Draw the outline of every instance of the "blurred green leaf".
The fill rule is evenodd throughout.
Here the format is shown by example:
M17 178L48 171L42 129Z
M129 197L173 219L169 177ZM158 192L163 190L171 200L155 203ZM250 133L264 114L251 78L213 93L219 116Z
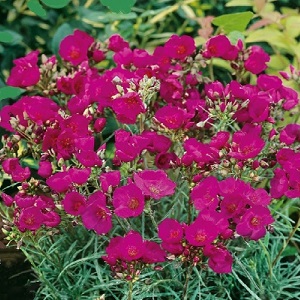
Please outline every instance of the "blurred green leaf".
M53 8L57 9L62 8L69 4L70 0L41 0L45 5L51 8Z
M10 98L14 99L18 97L23 93L25 92L25 90L17 87L7 86L0 88L0 101L4 99L6 99Z
M253 6L253 0L232 0L225 4L226 7L230 7L243 6Z
M1 33L0 31L0 42L8 43L12 43L13 41L13 36L10 32L6 31L2 31Z
M228 37L232 44L235 44L239 41L237 40L242 40L244 43L245 37L240 31L233 31L229 33L228 36Z
M215 18L212 22L213 24L222 28L225 33L228 33L232 31L241 31L241 32L245 30L248 24L252 18L254 13L250 12L244 12L240 13L226 14Z
M100 0L102 4L108 7L111 11L119 13L130 13L131 9L135 3L137 1L135 0Z
M286 19L286 25L285 25L288 35L294 38L300 35L300 15L296 15L298 16L291 16Z
M292 50L292 45L295 45L295 40L290 38L286 36L281 32L277 29L269 27L264 27L266 28L256 30L249 33L248 37L246 39L246 43L266 42L273 46L278 47L287 52L291 54L295 54L293 48Z
M95 11L81 7L79 9L80 16L92 22L99 23L110 23L115 21L124 20L136 19L137 18L137 14L132 12L127 14L119 14L111 12L107 13L99 11Z
M47 16L47 12L46 11L43 7L38 0L29 0L27 4L28 8L34 13L42 18L45 18Z
M0 43L16 44L22 41L22 36L16 32L11 30L10 30L3 26L0 26Z
M37 161L32 158L26 158L22 159L22 165L26 167L27 165L29 168L36 169L36 171L39 167L39 165Z
M59 27L53 37L52 41L51 46L53 53L57 55L59 50L59 46L63 38L73 33L73 29L68 23L64 23Z

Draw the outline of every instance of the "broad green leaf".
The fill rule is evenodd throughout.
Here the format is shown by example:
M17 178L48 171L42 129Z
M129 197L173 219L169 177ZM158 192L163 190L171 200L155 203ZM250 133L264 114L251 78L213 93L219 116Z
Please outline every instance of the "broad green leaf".
M290 63L288 59L284 56L280 54L275 54L270 56L270 61L268 63L268 67L272 68L272 69L280 71L285 69L285 68L289 66Z
M12 43L13 41L13 36L10 32L6 31L2 31L1 33L0 31L0 42L8 43Z
M295 54L293 49L292 48L293 45L295 45L295 41L286 36L281 32L277 29L268 27L264 27L266 28L256 30L251 32L246 39L246 43L266 42L273 46L278 47L287 52L291 54Z
M47 12L46 11L43 7L38 0L29 0L27 4L28 8L34 13L42 18L45 18L47 16Z
M52 49L53 53L58 54L59 46L63 38L73 33L73 29L72 28L68 23L64 23L59 27L53 37L51 44Z
M285 23L286 30L289 36L295 38L300 35L300 17L299 15L297 16L291 16L286 19L286 25Z
M89 9L83 8L85 7L80 7L79 10L80 15L83 19L88 20L95 23L110 23L116 21L125 20L136 19L137 17L136 13L131 12L127 14L119 14L111 12L107 13L99 11L93 11Z
M238 40L242 40L244 43L245 39L245 36L239 31L233 31L228 34L228 37L232 45L233 43L233 45L237 44Z
M16 32L11 30L9 30L5 27L4 26L0 26L0 43L4 43L15 44L19 43L22 40L22 36Z
M253 6L253 0L232 0L228 2L224 5L227 7L245 6Z
M18 97L23 93L25 92L25 90L17 87L7 86L0 88L0 101L4 99L6 99L10 98L14 99Z
M236 13L223 15L215 18L212 22L213 24L222 28L225 33L228 33L232 31L241 31L241 32L245 30L248 24L252 18L253 14L252 12L243 12L241 13Z
M51 8L53 8L57 9L62 8L69 4L70 0L41 0L45 5Z
M37 161L32 158L26 158L22 159L22 165L26 167L27 165L30 168L34 169L38 169L39 167L39 165Z
M136 0L100 0L103 5L108 7L111 11L119 13L130 13L131 9L134 5L136 2Z

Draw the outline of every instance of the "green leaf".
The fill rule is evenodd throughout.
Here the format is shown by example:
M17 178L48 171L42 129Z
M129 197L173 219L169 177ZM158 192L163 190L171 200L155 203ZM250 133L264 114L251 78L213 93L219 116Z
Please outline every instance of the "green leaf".
M111 12L107 13L99 11L93 11L89 9L83 8L85 7L80 7L79 10L80 16L85 19L95 23L110 23L115 21L136 19L138 14L131 12L127 14L119 14Z
M238 41L238 40L242 40L244 43L245 39L245 36L239 31L233 31L228 34L229 41L230 39L231 44L235 45Z
M18 97L23 93L25 92L25 90L17 87L7 86L0 88L0 101L4 99L6 99L10 98L14 99Z
M6 31L2 32L0 32L0 42L8 43L12 43L13 41L13 35L10 33Z
M53 8L57 9L62 8L69 4L70 0L41 0L45 5L51 8Z
M248 24L252 18L253 14L252 12L243 12L241 13L236 13L223 15L215 18L212 22L213 24L222 28L225 33L228 33L232 31L239 31L241 32L245 30Z
M28 8L34 13L42 18L45 18L47 16L47 12L46 11L43 7L38 0L29 0L27 4Z
M300 17L299 15L297 16L291 16L286 19L286 25L285 23L286 30L289 36L295 38L300 35Z
M135 0L100 0L103 5L108 7L111 11L119 13L130 13L131 9L135 3L137 1Z
M245 6L251 6L252 8L253 2L252 0L232 0L228 2L224 5L227 7Z
M32 158L26 158L22 159L22 165L26 167L27 165L30 168L34 169L38 169L39 167L39 165L37 161Z
M64 23L59 27L53 37L51 44L52 49L53 53L58 54L59 46L63 38L73 33L73 29L68 23Z
M0 26L0 43L17 44L22 40L22 36L16 32L11 30L9 30L5 27L4 26Z
M246 39L246 43L266 42L273 46L278 47L287 52L291 54L295 54L293 50L292 46L296 44L295 40L290 38L286 36L281 32L277 29L268 27L265 28L256 30L251 32Z

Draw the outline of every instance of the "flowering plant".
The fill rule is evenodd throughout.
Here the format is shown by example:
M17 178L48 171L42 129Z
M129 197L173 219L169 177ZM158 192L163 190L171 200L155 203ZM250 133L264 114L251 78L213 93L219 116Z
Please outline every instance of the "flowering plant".
M110 267L112 277L129 282L128 298L132 297L132 286L146 270L152 269L156 272L163 272L166 265L175 267L180 261L187 269L186 283L183 288L183 299L186 295L189 275L193 269L210 269L217 273L228 273L232 272L233 258L229 245L242 239L258 241L271 231L274 220L269 207L273 200L284 197L293 198L300 196L300 156L299 151L300 125L292 123L280 128L285 112L293 113L299 103L297 91L283 85L280 77L264 74L270 56L259 46L246 47L242 40L233 43L226 35L217 35L208 39L201 49L197 49L193 37L172 35L165 45L156 47L152 55L143 49L134 49L118 35L114 35L104 42L99 42L83 31L75 30L73 34L64 38L59 46L59 58L42 56L39 64L39 50L15 60L7 84L25 89L27 94L13 104L4 107L0 113L0 125L10 133L3 136L0 160L3 171L18 188L15 194L1 193L3 201L13 212L12 220L5 227L8 238L18 242L24 250L33 241L36 245L45 234L52 238L59 235L66 228L86 228L99 237L103 251L102 261ZM215 60L224 62L231 71L230 79L227 83L214 79L213 64ZM249 84L249 73L256 80ZM262 179L268 180L261 186ZM290 75L282 73L289 80Z

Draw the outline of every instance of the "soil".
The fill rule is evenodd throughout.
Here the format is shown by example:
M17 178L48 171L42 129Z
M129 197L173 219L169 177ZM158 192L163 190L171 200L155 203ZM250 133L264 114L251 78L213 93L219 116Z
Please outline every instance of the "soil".
M26 262L25 258L21 251L16 249L15 247L7 247L5 237L1 230L2 226L2 221L0 218L0 300L34 300L34 294L38 287L38 285L31 283L34 279L34 275L28 262Z

